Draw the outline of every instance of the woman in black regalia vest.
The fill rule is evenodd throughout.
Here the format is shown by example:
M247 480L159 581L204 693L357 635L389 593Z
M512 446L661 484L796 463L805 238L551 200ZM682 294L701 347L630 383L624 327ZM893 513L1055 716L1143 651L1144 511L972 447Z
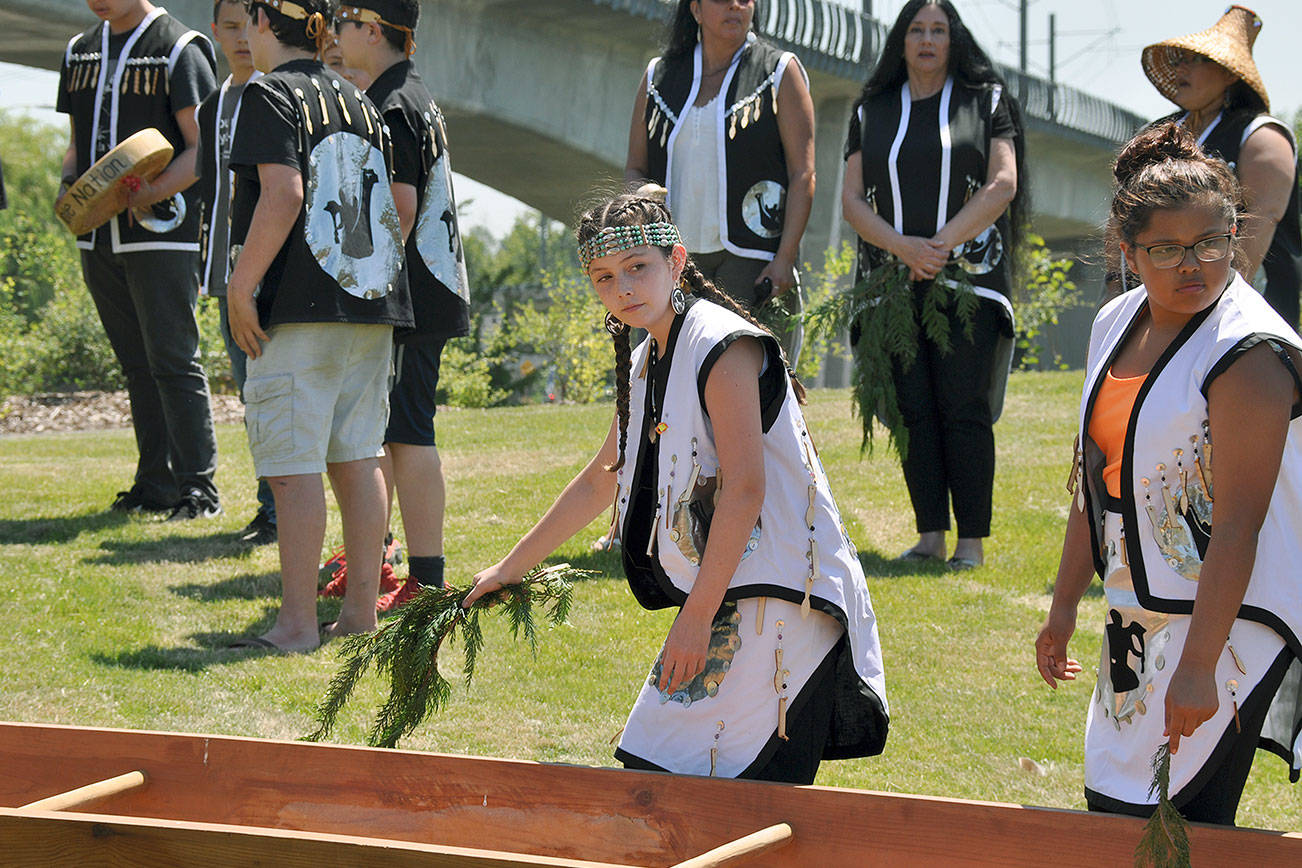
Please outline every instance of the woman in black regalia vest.
M771 45L754 34L757 0L678 0L664 53L650 62L635 96L625 175L633 189L648 180L667 189L667 205L683 233L684 243L706 277L751 311L775 298L788 315L802 311L797 270L799 245L811 211L815 182L813 110L806 73L795 55ZM778 331L792 364L798 361L801 338L799 326L779 326Z
M1298 162L1296 144L1290 125L1269 115L1269 98L1251 53L1263 22L1252 10L1232 5L1211 29L1149 45L1142 54L1143 69L1154 86L1181 110L1160 120L1174 120L1191 131L1207 154L1220 157L1234 170L1244 191L1246 210L1239 233L1245 262L1242 273L1293 328L1299 325L1299 293L1302 288L1302 229L1299 222ZM1265 285L1255 278L1264 269Z
M951 500L959 537L948 566L961 569L980 565L990 526L995 453L992 422L998 416L1011 357L1014 320L1008 296L1012 272L1010 258L1016 250L1026 202L1022 124L1018 106L948 0L911 0L901 11L886 40L881 57L853 111L848 139L842 201L845 218L859 235L859 277L890 263L903 263L909 270L918 300L946 264L958 264L967 274L980 300L968 333L950 308L952 347L946 352L922 335L915 362L906 369L896 364L894 380L907 439L903 465L920 540L900 557L908 562L944 558Z

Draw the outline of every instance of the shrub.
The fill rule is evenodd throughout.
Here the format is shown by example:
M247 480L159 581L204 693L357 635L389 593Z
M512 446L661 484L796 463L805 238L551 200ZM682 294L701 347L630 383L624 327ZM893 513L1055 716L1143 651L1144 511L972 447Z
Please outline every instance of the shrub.
M441 356L439 383L437 397L438 403L467 408L483 408L501 405L510 397L510 392L494 384L494 359L474 351L474 345L461 338L446 343Z
M611 341L603 326L606 310L587 281L573 275L571 269L562 276L550 272L544 275L544 285L549 288L549 296L545 303L530 301L519 306L509 321L508 335L517 354L531 352L543 357L542 366L552 385L550 399L588 404L610 394L613 377L613 351Z
M1069 276L1074 261L1067 259L1054 259L1041 236L1027 233L1022 251L1022 269L1025 279L1014 286L1011 299L1017 316L1017 368L1022 369L1035 369L1046 366L1064 369L1068 367L1055 352L1051 358L1045 358L1044 331L1049 326L1057 326L1061 312L1078 307L1084 303L1079 290Z

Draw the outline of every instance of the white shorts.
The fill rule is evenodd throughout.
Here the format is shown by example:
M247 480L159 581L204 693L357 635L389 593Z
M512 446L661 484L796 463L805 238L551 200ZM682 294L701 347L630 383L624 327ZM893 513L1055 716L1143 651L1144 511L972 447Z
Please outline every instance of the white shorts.
M269 341L263 344L261 356L249 359L244 390L245 420L256 473L260 478L324 473L326 465L379 457L388 418L388 385L392 364L392 325L342 323L293 323L268 328Z

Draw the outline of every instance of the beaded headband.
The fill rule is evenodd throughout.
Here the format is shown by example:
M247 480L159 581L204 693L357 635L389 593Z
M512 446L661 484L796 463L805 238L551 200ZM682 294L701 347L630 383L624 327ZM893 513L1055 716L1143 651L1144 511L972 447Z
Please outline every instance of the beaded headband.
M352 21L356 23L376 23L402 32L405 37L404 52L408 58L414 53L415 47L414 34L412 28L390 22L384 19L377 11L356 6L341 6L335 17L337 23Z
M655 223L621 226L608 226L601 229L591 238L579 245L578 254L581 265L586 270L594 259L640 246L671 247L682 243L678 228L670 222L657 222Z

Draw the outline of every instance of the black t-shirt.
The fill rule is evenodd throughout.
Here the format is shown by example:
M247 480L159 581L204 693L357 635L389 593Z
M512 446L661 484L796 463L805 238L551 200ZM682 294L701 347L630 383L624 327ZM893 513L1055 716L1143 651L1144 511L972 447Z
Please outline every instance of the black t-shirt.
M905 234L930 238L936 231L936 207L940 192L940 173L942 154L939 123L941 93L926 98L912 101L907 131L898 153L897 169L901 184L902 223ZM1000 99L991 117L991 138L1017 138L1017 131L1006 100ZM862 131L858 108L852 112L844 153L845 158L861 151Z
M262 326L298 322L347 322L410 326L413 320L403 265L403 248L385 157L387 143L379 113L363 93L315 60L290 61L246 86L229 162L237 180L231 211L231 254L232 271L248 232L260 193L258 165L275 164L297 168L303 180L304 205L287 239L264 276L257 297Z
M393 180L416 188L417 208L415 223L405 243L405 265L415 322L414 329L397 334L401 342L438 340L469 334L468 283L452 185L448 143L442 115L410 61L400 61L382 72L367 91L367 96L378 106L390 133Z

